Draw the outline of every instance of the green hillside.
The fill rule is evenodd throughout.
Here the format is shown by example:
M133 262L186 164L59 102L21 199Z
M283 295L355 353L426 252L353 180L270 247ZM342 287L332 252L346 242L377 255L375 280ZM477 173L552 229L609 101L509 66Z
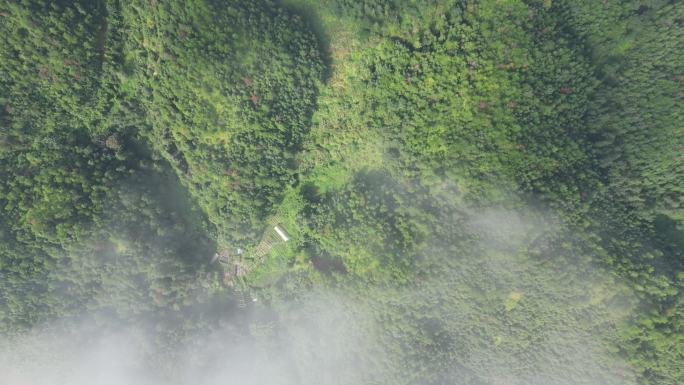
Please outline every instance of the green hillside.
M221 332L245 338L283 361L264 359L283 384L684 384L684 152L684 4L678 1L492 0L311 0L73 1L4 0L0 4L0 334L15 339L49 324L68 330L84 317L103 327L143 327L151 335L141 364L169 383L186 383L178 368L203 339ZM247 384L263 382L258 371L232 380ZM314 341L320 332L329 342ZM274 226L288 234L285 242Z

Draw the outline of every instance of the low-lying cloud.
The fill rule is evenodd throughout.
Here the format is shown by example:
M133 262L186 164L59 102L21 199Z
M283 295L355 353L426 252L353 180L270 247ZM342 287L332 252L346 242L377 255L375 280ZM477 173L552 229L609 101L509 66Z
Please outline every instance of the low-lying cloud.
M466 228L476 236L475 249L424 250L445 259L439 270L413 284L400 286L348 284L337 289L317 289L295 301L248 308L243 317L237 317L210 332L184 336L184 342L169 352L158 350L154 323L148 320L106 329L89 320L43 326L28 334L0 341L0 385L155 385L162 384L197 385L327 385L408 384L576 385L635 383L631 368L610 351L611 331L630 312L629 291L600 269L578 264L577 269L555 269L554 264L524 255L530 244L554 241L557 237L545 237L544 233L561 231L560 226L530 221L511 211L491 209L479 214L469 213Z

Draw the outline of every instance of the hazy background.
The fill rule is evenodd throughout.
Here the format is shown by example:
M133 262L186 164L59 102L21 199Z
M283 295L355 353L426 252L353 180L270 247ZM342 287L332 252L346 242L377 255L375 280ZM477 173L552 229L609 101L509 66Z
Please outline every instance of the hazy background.
M185 336L186 343L166 352L156 348L159 337L153 320L139 319L130 324L104 328L86 317L45 325L24 336L3 340L0 346L0 385L115 385L195 384L200 385L239 384L419 384L429 377L431 383L456 384L534 385L627 384L635 382L629 366L611 352L609 325L621 321L632 309L631 293L603 271L578 258L576 271L553 269L553 264L526 257L530 250L543 250L557 239L561 226L552 219L533 215L527 218L511 210L491 209L476 213L465 213L461 220L474 239L470 255L460 255L430 242L421 252L443 257L439 268L415 283L399 285L357 285L353 281L303 294L296 300L275 302L271 307L258 304L233 317L207 333Z

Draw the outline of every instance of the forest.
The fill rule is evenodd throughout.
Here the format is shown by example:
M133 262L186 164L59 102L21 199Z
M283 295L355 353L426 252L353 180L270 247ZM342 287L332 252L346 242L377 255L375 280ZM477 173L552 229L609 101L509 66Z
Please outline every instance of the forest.
M684 377L684 1L657 0L0 0L0 374L0 384L264 384L574 385L587 384L681 385ZM133 354L98 350L106 363L85 364L96 341L125 333ZM97 380L88 364L112 376Z

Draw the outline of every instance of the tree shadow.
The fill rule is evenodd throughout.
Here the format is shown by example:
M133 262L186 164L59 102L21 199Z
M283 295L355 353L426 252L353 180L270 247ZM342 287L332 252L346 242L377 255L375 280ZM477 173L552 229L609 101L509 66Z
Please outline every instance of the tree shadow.
M684 259L681 258L684 254L684 229L678 226L678 222L664 214L659 214L654 218L655 239L655 243L660 249L666 251L665 255L655 261L661 266L655 265L663 271L668 272L676 272L684 270Z
M298 4L292 0L275 0L276 4L290 14L300 16L305 26L315 35L318 47L324 67L322 81L326 84L332 75L332 53L330 48L331 40L318 14L310 7L304 4Z

